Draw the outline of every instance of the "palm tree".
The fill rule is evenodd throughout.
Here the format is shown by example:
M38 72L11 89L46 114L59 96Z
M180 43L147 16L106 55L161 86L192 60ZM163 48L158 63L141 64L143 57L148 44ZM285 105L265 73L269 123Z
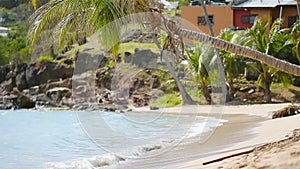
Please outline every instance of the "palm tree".
M66 36L66 32L73 29L78 30L82 30L90 33L102 27L111 21L126 15L138 12L150 12L147 18L153 27L159 28L166 31L171 36L175 35L206 44L218 49L253 59L261 62L282 71L295 75L300 76L300 66L295 65L283 60L278 59L270 55L251 48L238 45L198 32L182 28L175 22L165 17L155 7L155 3L153 1L137 0L94 0L87 1L77 0L53 0L40 8L33 14L30 20L31 28L29 34L32 43L34 43L37 39L42 30L49 26L51 30L58 32L60 39ZM56 25L56 28L52 25Z
M206 66L210 65L210 63L213 58L214 53L213 48L205 46L204 44L196 43L194 43L193 50L187 50L189 66L191 70L195 75L195 77L196 81L200 83L202 93L205 98L206 102L210 104L212 100L209 90L208 86L210 83L208 67Z
M290 42L293 46L293 53L294 55L297 59L300 64L300 33L299 35L300 29L300 20L298 20L293 26L291 32L291 37Z
M236 78L242 73L241 71L246 67L245 60L244 58L238 55L224 51L220 51L221 57L224 67L226 79L229 88L228 93L229 91L229 99L233 99L235 91L234 86L234 78ZM238 31L234 31L228 28L227 28L222 31L218 37L221 39L228 41L232 43L244 46L249 46L250 39L249 36L246 31L242 30Z
M290 39L290 30L288 29L278 30L279 25L281 25L281 19L275 20L269 32L267 30L269 23L268 18L261 19L263 20L257 19L252 28L248 30L249 33L253 40L253 45L257 50L265 53L270 54L276 57L280 56L283 53L287 53L284 51L289 51L288 55L292 55L291 51L292 47L289 43L285 43ZM256 62L249 65L254 69L260 73L258 80L258 85L263 88L265 95L265 101L270 104L272 96L270 89L272 83L274 78L280 79L285 86L291 83L290 79L291 79L290 75L277 70L263 63Z

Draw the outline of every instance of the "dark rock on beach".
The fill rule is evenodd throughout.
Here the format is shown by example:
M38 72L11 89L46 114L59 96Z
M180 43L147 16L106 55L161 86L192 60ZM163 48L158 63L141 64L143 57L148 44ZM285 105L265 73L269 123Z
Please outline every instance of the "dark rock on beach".
M55 80L64 79L72 77L73 73L73 68L68 68L62 65L53 63L46 63L39 68L36 67L35 64L31 64L26 70L26 80L29 86L30 87L46 83L50 80Z
M13 90L12 94L16 96L17 97L13 98L13 101L12 101L17 108L34 108L35 106L35 102L30 98L19 91L17 90Z

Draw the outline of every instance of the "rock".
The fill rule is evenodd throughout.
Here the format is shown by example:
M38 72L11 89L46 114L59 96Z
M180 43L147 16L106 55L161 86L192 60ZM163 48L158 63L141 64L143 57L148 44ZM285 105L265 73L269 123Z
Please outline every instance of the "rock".
M40 87L38 86L34 86L28 89L30 94L32 95L36 95L40 93Z
M74 74L80 74L84 73L88 71L94 71L98 69L99 68L104 67L108 60L104 55L100 55L90 56L92 55L86 52L81 52L83 53L79 53L75 63L75 67Z
M16 75L17 74L18 74L26 71L27 65L26 63L22 63L17 65L16 66L14 71Z
M153 43L154 42L153 37L154 36L150 33L146 33L142 35L137 41L141 43Z
M157 75L152 75L150 81L150 88L152 89L159 88L161 85L160 80Z
M21 71L18 75L17 73L16 80L16 87L19 88L17 89L21 91L28 88L28 85L26 79L26 73L24 70L22 73Z
M96 72L96 78L97 76L96 82L96 86L100 89L107 89L111 90L111 81L110 68L104 67L105 68L98 69Z
M142 107L147 106L149 105L150 97L148 94L144 93L136 93L132 95L132 102L133 106L138 107Z
M11 103L7 104L0 104L0 110L10 110L15 108L13 104Z
M45 63L39 68L36 67L35 64L31 64L26 70L26 79L28 86L29 87L30 87L46 83L50 80L56 80L70 78L73 76L73 68L68 68L62 65L53 63Z
M143 34L141 30L142 29L132 29L128 31L124 33L123 33L122 37L124 38L121 39L121 43L125 43L135 40L139 39L142 35Z
M68 65L72 65L73 64L73 60L71 59L66 59L62 62L64 62L64 64Z
M117 111L116 110L116 107L113 105L107 105L104 107L104 111L113 112Z
M150 64L154 65L158 64L156 63L159 56L159 55L154 53L149 49L142 49L136 48L135 51L135 53L124 58L124 62L126 63L130 63L138 67L140 67L147 68Z
M248 94L252 94L256 91L253 89L252 89L248 91Z
M159 108L160 107L150 106L150 110L158 110Z
M63 97L70 97L71 95L71 90L69 88L61 87L56 87L52 89L51 89L46 92L46 96L53 100L54 103L59 104L60 104L61 101Z
M41 106L49 106L54 107L59 106L53 102L46 94L42 93L35 96L36 105Z
M8 80L7 80L3 82L2 81L1 87L2 91L7 92L11 92L13 89L15 85L13 79L12 78Z
M6 65L2 66L0 66L0 83L4 82L3 81L7 80L6 77L9 72L10 72L10 68Z
M34 108L35 106L35 102L30 98L25 95L16 89L14 89L12 93L13 94L17 96L16 100L14 100L14 105L18 108Z
M79 110L90 111L103 111L104 109L104 107L98 104L86 103L81 103L79 104L75 104L73 107L73 109Z
M68 78L68 79L52 82L43 84L39 86L39 90L36 91L39 93L45 93L49 90L57 87L62 87L71 89L72 87L72 78ZM35 94L37 94L36 92Z

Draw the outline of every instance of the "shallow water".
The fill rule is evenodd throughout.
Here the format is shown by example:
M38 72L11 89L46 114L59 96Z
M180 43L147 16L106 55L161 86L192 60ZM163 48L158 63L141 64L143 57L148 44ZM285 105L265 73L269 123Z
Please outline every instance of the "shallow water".
M129 113L123 114L108 112L84 112L60 111L16 110L18 111L0 111L0 168L3 169L17 168L21 169L48 168L89 168L105 166L127 161L136 158L146 158L150 155L156 155L165 151L170 151L176 146L179 150L181 145L192 143L196 141L201 134L206 133L219 124L219 119L198 117L172 115Z

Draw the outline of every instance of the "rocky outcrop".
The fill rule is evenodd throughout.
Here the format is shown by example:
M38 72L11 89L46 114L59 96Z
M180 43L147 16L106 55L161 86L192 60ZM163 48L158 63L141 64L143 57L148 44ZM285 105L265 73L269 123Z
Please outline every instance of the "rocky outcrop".
M34 65L36 64L31 64L26 70L26 79L28 86L29 87L30 87L46 83L50 80L55 80L64 79L72 77L73 73L73 68L69 68L59 64L51 63L45 63L39 68Z
M143 34L141 30L142 29L133 29L131 30L130 30L126 32L123 34L123 38L121 39L121 43L125 43L135 40L139 39Z
M125 56L124 61L125 63L129 63L138 67L151 67L151 64L154 65L158 64L156 62L159 56L159 55L152 52L151 50L147 49L142 49L136 48L135 51L135 53L130 55Z
M144 93L134 93L132 96L132 102L133 106L137 107L141 107L148 106L150 101L150 96L148 94Z
M79 53L77 59L76 57L76 62L74 72L75 75L84 73L88 71L94 71L98 69L98 68L102 68L108 61L108 60L105 56L100 54L93 56L90 54L86 52L81 52L83 53Z
M64 87L56 87L52 89L51 89L46 92L46 95L58 105L61 105L61 102L64 97L65 97L69 98L72 94L71 93L71 89Z
M125 43L133 41L133 42L146 43L153 43L153 37L152 33L144 32L143 33L141 29L131 29L131 30L124 32L122 35L121 43Z
M20 73L16 75L16 87L19 88L17 89L21 91L28 88L29 87L26 79L26 72L24 71L25 72L20 72Z
M6 77L9 72L10 72L10 67L9 69L8 65L3 65L5 66L0 66L0 83L1 83L6 80L7 80Z
M30 98L19 91L17 90L13 90L12 95L16 97L12 97L12 101L17 108L34 108L35 106L35 102Z

